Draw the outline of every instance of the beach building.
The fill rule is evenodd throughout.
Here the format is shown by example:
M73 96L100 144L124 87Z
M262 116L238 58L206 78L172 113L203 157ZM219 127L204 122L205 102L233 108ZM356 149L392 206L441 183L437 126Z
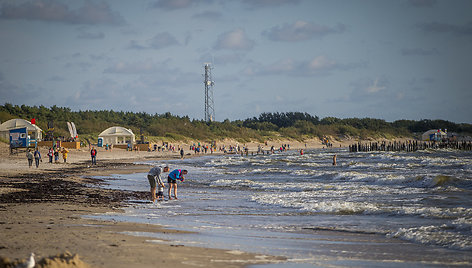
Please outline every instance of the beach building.
M26 127L28 133L29 139L39 141L43 140L42 139L42 130L37 126L26 120L22 119L12 119L5 122L0 125L0 137L6 140L10 140L10 130L21 129L19 128L24 128Z
M134 144L135 142L135 134L131 131L133 130L122 127L118 126L114 126L107 129L100 133L98 137L99 139L99 144L101 138L101 144L105 145L106 144L112 145L127 144Z
M444 139L447 139L448 136L446 131L442 131L441 129L431 129L433 130L429 130L422 134L422 140L425 141L440 141Z

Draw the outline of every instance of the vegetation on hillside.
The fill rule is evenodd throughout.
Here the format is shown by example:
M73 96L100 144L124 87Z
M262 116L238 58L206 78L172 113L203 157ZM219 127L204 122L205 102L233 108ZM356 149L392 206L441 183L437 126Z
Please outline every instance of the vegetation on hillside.
M180 117L169 113L151 115L143 112L117 112L109 110L93 111L73 111L69 108L53 106L49 108L41 106L14 105L7 103L0 107L0 123L16 117L28 120L35 118L38 126L45 131L47 130L47 122L52 121L54 125L54 136L69 137L66 122L74 122L80 137L96 138L100 132L111 126L122 126L131 129L137 136L141 134L151 139L178 140L197 140L208 141L229 138L244 141L256 140L262 142L269 139L286 138L301 140L309 138L328 136L338 137L381 138L408 137L432 129L447 129L452 132L472 134L472 124L458 124L443 120L399 120L390 123L380 119L364 118L352 118L342 119L331 117L320 119L307 113L296 112L278 113L263 113L257 117L241 120L206 123L202 120L191 119L187 116Z

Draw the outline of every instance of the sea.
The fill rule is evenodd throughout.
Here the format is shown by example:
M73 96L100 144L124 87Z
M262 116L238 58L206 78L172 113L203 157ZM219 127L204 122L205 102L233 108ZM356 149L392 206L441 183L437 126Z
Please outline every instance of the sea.
M208 155L180 160L150 161L139 163L150 165L168 165L172 168L186 169L190 171L183 182L178 184L178 199L154 203L143 200L130 200L123 213L111 213L91 216L99 219L155 224L178 230L193 231L185 234L153 233L128 233L134 235L150 237L148 243L168 243L243 251L285 257L287 261L255 267L472 267L472 152L452 150L424 150L413 152L350 152L344 148L306 149L303 155L297 150L292 150L262 155ZM142 191L150 191L146 173L111 175L106 178L106 188ZM332 164L333 155L337 154L337 166Z

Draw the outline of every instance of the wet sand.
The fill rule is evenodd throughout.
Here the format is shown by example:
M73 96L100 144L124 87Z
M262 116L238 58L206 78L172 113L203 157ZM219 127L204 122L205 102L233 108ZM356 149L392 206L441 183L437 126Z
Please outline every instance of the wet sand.
M11 261L25 260L33 251L36 255L36 260L65 253L76 254L81 262L70 262L66 267L107 267L155 267L161 265L172 267L240 267L251 264L279 262L282 258L226 250L189 247L177 243L159 244L146 242L149 238L126 235L122 232L179 232L154 225L101 221L83 218L84 215L102 214L113 211L120 211L126 199L148 199L149 192L139 192L108 190L97 187L102 181L92 176L123 173L146 172L150 167L132 164L133 162L149 159L165 159L177 157L177 153L161 153L152 155L147 152L128 152L116 149L112 152L98 151L98 165L90 167L88 150L77 151L71 150L67 164L49 164L45 158L38 169L28 167L24 154L10 156L6 145L1 143L0 182L0 267ZM45 148L41 153L46 154Z
M110 190L97 187L105 182L93 176L126 173L147 172L150 167L133 163L143 161L161 159L173 159L181 157L177 152L127 152L123 150L115 149L111 152L100 148L97 157L98 165L90 167L90 156L88 148L70 151L67 165L63 163L53 164L47 163L46 148L42 148L43 161L39 168L29 168L24 154L10 155L6 144L0 143L0 268L5 259L19 261L28 257L34 251L37 260L61 254L64 261L75 256L75 261L69 261L66 267L148 267L164 265L170 267L241 267L256 264L271 264L277 267L284 264L286 258L231 250L194 247L168 241L168 243L151 243L152 237L131 236L123 233L139 232L158 233L186 232L166 229L156 225L96 220L82 217L86 215L101 214L121 211L127 199L145 200L149 198L149 192L141 192ZM400 241L392 241L378 235L342 233L323 230L305 230L318 236L319 247L313 250L314 258L318 259L321 266L377 266L384 262L408 264L411 260L414 264L422 263L423 255L425 260L435 254L435 248L423 252L425 248ZM460 266L463 260L469 260L470 254L464 251L464 255L447 259L448 263ZM305 143L290 142L292 150L305 148ZM307 143L307 148L323 148L322 144L318 142ZM343 143L335 143L335 147L346 146L352 142L348 141ZM255 150L258 144L251 144ZM273 144L280 146L281 142ZM304 260L290 260L295 262Z

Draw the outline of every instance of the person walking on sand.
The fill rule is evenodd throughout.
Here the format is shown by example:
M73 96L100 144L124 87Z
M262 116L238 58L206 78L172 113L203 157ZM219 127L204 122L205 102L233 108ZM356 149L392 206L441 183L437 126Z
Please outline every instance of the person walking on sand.
M91 153L91 157L92 165L96 165L96 160L97 152L95 148L93 147L92 146Z
M67 161L68 154L69 150L68 150L64 147L63 147L61 152L62 154L64 163L68 162Z
M42 162L41 155L39 149L40 148L36 148L35 152L34 150L34 155L36 167L37 169L39 166L41 160Z
M54 157L55 163L58 163L59 159L59 148L56 148L54 151Z
M31 168L32 167L33 159L34 158L33 153L30 153L32 152L28 149L26 156L28 160L29 168Z
M157 166L152 168L151 168L147 176L150 184L151 200L153 202L157 199L156 196L156 188L158 184L160 189L161 187L162 195L162 199L163 197L163 188L165 187L162 181L161 176L162 172L168 172L170 167L166 166L163 168Z
M177 180L180 180L182 183L184 180L184 176L182 175L186 175L189 172L186 170L176 169L169 173L168 177L168 181L169 185L168 192L169 200L172 200L171 191L173 188L174 198L177 199Z
M47 156L49 157L49 163L53 163L53 159L54 151L50 146Z
M180 150L180 154L182 160L184 157L184 149L182 148Z

